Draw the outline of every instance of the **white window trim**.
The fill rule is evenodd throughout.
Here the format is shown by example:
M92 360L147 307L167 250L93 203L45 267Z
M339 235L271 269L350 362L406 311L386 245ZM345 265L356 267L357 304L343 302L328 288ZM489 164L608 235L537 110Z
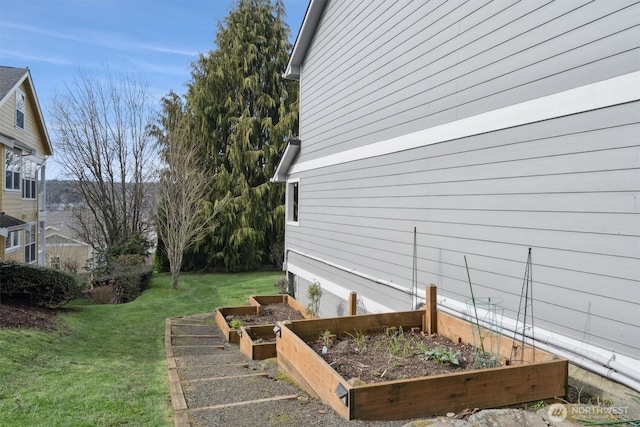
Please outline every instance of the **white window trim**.
M3 178L4 182L4 190L10 192L22 192L22 162L21 153L11 149L5 147L5 152L3 157L4 167L4 174ZM7 166L7 157L10 152L20 160L18 164L18 169L17 173L19 174L18 184L18 188L8 188L7 185L6 174L8 169ZM15 183L15 176L16 170L10 171L14 174L12 178Z
M5 244L5 253L14 252L22 248L22 240L20 234L20 230L11 230L10 232L9 230L7 237L5 238L7 243L8 242L13 242L13 237L14 233L17 234L17 244L12 246L6 246L6 242Z
M24 131L26 127L26 96L24 92L18 89L17 89L15 93L15 98L16 104L15 113L14 111L15 118L14 125L15 123L15 128L19 130ZM23 127L18 126L18 110L23 114ZM24 100L22 108L18 108L20 98Z
M300 203L300 178L293 179L287 180L286 184L285 199L285 205L286 209L285 213L286 217L286 224L293 226L300 226L300 213L299 209ZM298 201L297 220L293 220L294 214L294 197L292 191L294 184L297 184L298 190Z
M21 169L21 186L22 196L23 200L37 200L38 194L37 164L36 162L27 159L22 162ZM36 185L30 186L29 184L29 188L33 187L34 191L33 192L32 197L25 197L26 185L32 182ZM33 177L29 177L27 172L31 173L29 172L33 171Z
M24 243L23 247L25 251L25 256L26 254L26 250L27 246L34 246L35 250L34 251L34 258L28 261L26 256L24 258L24 263L33 263L37 262L38 257L37 256L37 232L38 228L36 222L30 222L25 225L24 234ZM27 230L28 228L31 235L31 241L29 244L27 241Z

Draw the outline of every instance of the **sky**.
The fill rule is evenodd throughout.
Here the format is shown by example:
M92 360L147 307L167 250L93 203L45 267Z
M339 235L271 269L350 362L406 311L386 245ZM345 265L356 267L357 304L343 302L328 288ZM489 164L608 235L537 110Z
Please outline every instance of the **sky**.
M218 21L223 21L232 8L233 0L0 0L0 65L30 69L37 96L51 137L51 126L48 122L48 110L55 92L65 92L65 82L71 85L79 70L102 73L106 64L113 70L132 69L148 83L150 92L158 101L171 90L181 95L186 92L186 84L190 79L191 63L197 59L199 54L215 49L214 43ZM309 0L283 0L291 33L290 42L295 43ZM60 173L55 164L55 154L47 163L47 179L55 179Z

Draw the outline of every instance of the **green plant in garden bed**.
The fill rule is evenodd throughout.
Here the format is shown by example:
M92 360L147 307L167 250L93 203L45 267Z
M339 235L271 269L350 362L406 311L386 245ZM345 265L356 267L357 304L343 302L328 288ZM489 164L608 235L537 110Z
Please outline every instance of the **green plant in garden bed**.
M173 426L173 414L168 397L166 358L163 339L166 318L208 312L214 307L244 305L249 295L270 294L274 283L283 273L263 272L235 274L181 274L181 289L171 289L171 276L167 274L155 275L146 291L131 303L116 305L97 305L88 300L76 300L69 303L70 308L59 314L60 326L56 332L43 332L29 329L15 330L0 329L0 400L0 424L10 426L113 426L117 425L156 426Z
M447 364L458 365L460 364L459 360L460 352L456 352L451 349L444 346L438 346L431 348L421 346L415 353L422 356L426 360L432 360L440 364Z
M242 326L242 322L240 320L236 319L229 321L229 326L233 329L239 330Z

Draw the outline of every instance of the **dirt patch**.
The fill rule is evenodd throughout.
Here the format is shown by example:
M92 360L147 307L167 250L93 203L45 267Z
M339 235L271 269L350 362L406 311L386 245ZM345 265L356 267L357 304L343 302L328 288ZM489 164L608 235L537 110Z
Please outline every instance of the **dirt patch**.
M3 301L0 304L0 329L10 329L33 328L47 331L56 329L57 314L62 309L53 309L30 305L23 302L13 301Z
M337 338L326 331L316 341L308 343L335 370L344 378L348 380L356 378L365 383L370 383L450 373L474 369L475 350L473 346L453 342L437 334L427 335L417 332L405 332L392 329L386 333L366 335L355 333ZM322 350L326 345L326 352Z
M252 315L230 315L225 318L228 323L234 320L240 321L243 326L257 325L274 324L279 321L294 320L299 320L304 319L304 316L299 312L286 303L279 303L275 304L262 305L262 316Z

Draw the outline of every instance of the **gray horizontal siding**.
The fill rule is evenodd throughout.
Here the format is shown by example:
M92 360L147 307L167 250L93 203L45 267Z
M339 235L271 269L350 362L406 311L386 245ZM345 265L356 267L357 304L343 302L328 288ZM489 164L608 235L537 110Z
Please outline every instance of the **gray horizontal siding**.
M640 37L640 6L630 1L562 2L531 1L523 2L393 2L374 1L361 8L362 2L332 2L328 5L304 64L301 80L301 136L303 140L300 162L404 134L634 71L638 69Z
M295 252L289 252L288 257L289 263L317 275L315 278L323 288L323 295L321 299L321 317L330 317L348 315L348 308L346 296L342 297L336 295L326 286L327 281L338 285L350 292L356 292L360 298L364 296L368 299L381 303L393 311L411 310L411 296L401 291L375 283L353 274L333 267ZM307 290L310 280L301 280L296 299L308 302ZM366 312L372 311L371 307L367 308L365 303L360 303L359 314L361 309Z
M469 295L464 256L468 259L476 295L505 298L506 316L516 317L528 247L532 247L536 325L635 357L640 357L640 170L640 103L636 102L378 157L304 172L294 178L300 178L300 226L287 228L287 247L411 289L413 274L413 229L417 230L418 277L420 284L437 283L442 294L463 302ZM297 255L289 255L289 261L332 281L398 310L411 308L407 295Z

